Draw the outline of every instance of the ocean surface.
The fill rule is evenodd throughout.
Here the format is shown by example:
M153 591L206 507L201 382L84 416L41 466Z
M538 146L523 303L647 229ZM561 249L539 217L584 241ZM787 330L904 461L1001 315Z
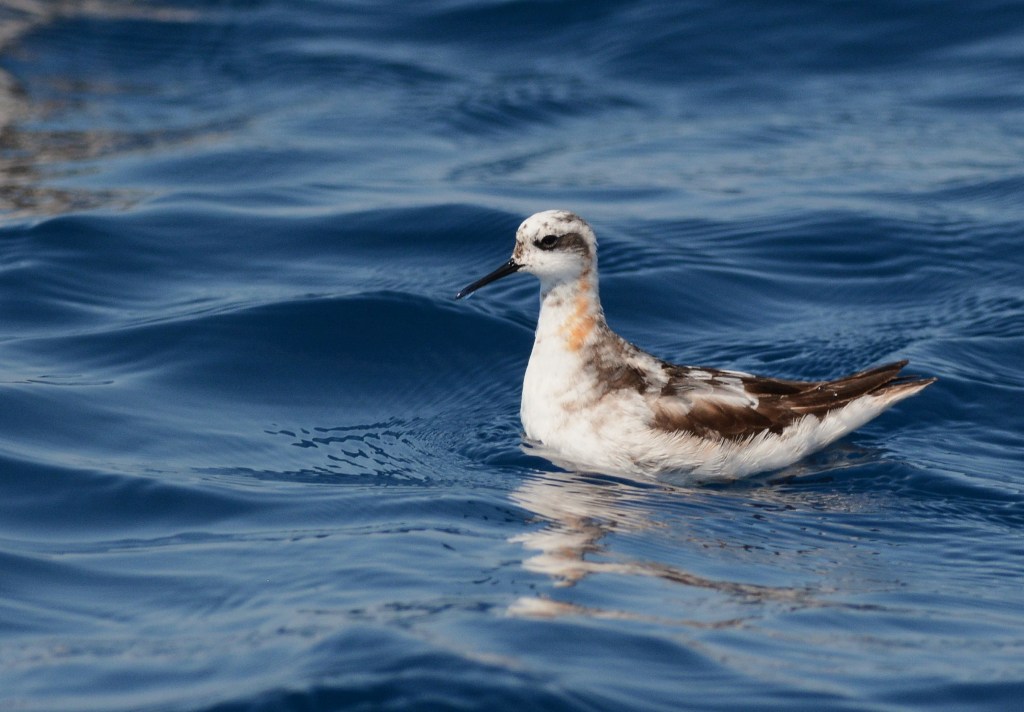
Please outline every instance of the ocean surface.
M1024 701L1024 4L991 0L783 2L442 0L437 2L10 0L0 3L0 709L37 711L462 710L1012 710ZM524 450L517 408L538 305L536 280L518 275L457 303L453 293L508 259L517 225L531 212L567 207L588 218L601 240L602 297L611 327L666 360L803 379L832 377L898 358L937 383L816 456L786 470L715 486L676 477L657 481L565 471Z

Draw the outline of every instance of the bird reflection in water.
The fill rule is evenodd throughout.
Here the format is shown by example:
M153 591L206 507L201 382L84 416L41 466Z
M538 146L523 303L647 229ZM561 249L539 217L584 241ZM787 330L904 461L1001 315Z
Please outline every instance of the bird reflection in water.
M693 573L670 563L632 558L620 551L610 552L606 539L614 535L640 536L654 540L662 530L677 544L700 552L742 547L742 543L719 541L688 529L680 542L677 515L670 523L656 519L663 506L674 510L673 497L692 499L695 490L658 482L642 482L601 475L548 471L526 479L512 495L512 501L533 513L544 526L512 538L530 552L523 565L527 570L549 576L557 587L573 587L589 576L599 574L653 578L688 588L687 595L702 592L740 607L727 606L717 613L727 613L726 608L741 615L712 616L701 620L682 620L662 610L670 619L643 612L601 609L544 597L522 597L509 608L510 615L536 617L582 615L598 618L634 619L701 627L730 627L743 624L759 607L750 608L747 604L775 604L802 609L842 604L821 599L828 586L773 586L712 578ZM785 508L774 488L754 485L751 490L761 494L740 499L744 513L759 506ZM700 493L701 504L697 506L695 517L705 520L707 499L722 494L709 491ZM736 507L736 498L730 497L723 507ZM806 469L793 473L782 473L782 477L806 474ZM839 457L850 457L844 450Z

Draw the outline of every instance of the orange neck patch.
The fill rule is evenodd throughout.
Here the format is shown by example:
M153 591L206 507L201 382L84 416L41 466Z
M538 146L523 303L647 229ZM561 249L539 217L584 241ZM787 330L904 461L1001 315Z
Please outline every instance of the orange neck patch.
M574 304L575 308L572 314L562 326L560 331L565 338L567 346L570 351L579 351L596 324L595 316L589 311L590 302L589 295L589 282L581 279L580 288L581 293L577 296Z

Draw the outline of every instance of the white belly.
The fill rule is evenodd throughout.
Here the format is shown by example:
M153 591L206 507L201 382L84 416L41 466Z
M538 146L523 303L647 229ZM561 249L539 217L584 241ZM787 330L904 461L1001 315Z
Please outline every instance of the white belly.
M559 453L564 459L585 466L606 470L632 469L635 450L634 444L649 428L651 413L643 398L634 391L616 391L609 394L585 368L581 360L571 353L548 354L542 343L536 345L524 378L520 416L527 438Z

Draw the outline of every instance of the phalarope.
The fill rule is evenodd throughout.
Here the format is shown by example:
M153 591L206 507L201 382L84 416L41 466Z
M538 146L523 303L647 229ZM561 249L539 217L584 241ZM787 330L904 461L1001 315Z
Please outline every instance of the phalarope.
M492 282L522 270L540 279L541 306L532 353L525 373L520 414L527 439L540 444L549 458L576 468L653 475L674 470L712 478L732 478L785 467L858 428L894 404L922 390L936 379L898 376L906 360L869 369L831 381L797 381L760 377L744 372L670 364L651 355L617 335L607 326L598 293L597 238L588 223L570 211L550 210L531 216L520 225L511 259L496 270L459 291L459 299Z

